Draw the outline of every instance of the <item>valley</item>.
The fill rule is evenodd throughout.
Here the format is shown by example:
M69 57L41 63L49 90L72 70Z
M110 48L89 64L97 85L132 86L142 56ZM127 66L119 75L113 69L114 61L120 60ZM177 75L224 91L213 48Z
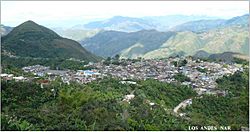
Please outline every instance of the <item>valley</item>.
M167 5L159 2L136 5L139 1L132 4L121 0L123 4L110 1L102 4L82 1L63 2L59 4L55 1L48 4L44 1L39 4L29 2L25 4L9 4L4 1L3 13L4 23L1 23L1 130L6 131L175 131L216 130L249 131L249 14L235 3L231 6L225 4L202 4L196 3L197 7L172 1ZM239 8L234 13L230 10Z

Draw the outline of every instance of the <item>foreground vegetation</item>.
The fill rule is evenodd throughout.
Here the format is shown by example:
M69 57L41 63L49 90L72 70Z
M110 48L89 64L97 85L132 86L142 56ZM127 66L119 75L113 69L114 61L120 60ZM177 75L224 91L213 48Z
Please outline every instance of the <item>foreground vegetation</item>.
M170 113L174 106L175 106L183 100L190 97L195 96L195 94L192 89L185 86L179 86L170 84L166 84L153 80L142 81L137 85L128 85L120 84L118 80L112 79L105 79L100 82L94 82L87 85L79 85L74 83L70 85L60 85L59 80L54 82L49 86L42 89L38 84L27 82L8 82L2 81L2 92L1 90L2 98L2 130L179 130L188 129L187 124L183 119L179 119L172 115ZM129 103L122 101L125 95L129 94L134 92L135 98ZM150 106L147 100L149 100L157 104L154 106ZM55 88L54 92L50 91Z
M226 96L219 96L219 97L211 95L207 95L202 98L198 98L194 99L192 105L185 110L191 118L191 123L197 126L218 126L216 127L225 126L230 126L232 130L239 130L243 127L247 128L249 124L249 118L248 120L249 114L249 72L247 68L244 72L239 72L233 75L228 77L226 76L222 78L217 80L219 90L220 89L226 90L227 94Z
M127 84L121 84L118 80L109 78L84 85L73 83L66 85L60 83L60 79L58 79L45 88L40 88L40 85L33 82L19 82L9 81L7 82L2 80L1 85L2 108L1 115L1 129L4 130L188 130L188 126L193 125L215 125L213 126L224 125L231 126L233 130L240 130L243 126L247 127L249 122L248 117L249 113L248 90L248 70L243 73L238 73L232 76L216 80L219 84L219 88L226 88L229 94L224 97L218 97L209 95L194 99L193 104L184 110L190 118L190 120L175 116L172 112L173 108L185 99L197 96L195 92L189 87L176 84L167 84L155 80L137 81L139 85ZM133 93L136 97L130 101L130 103L122 101L124 96ZM153 106L149 105L149 101L155 103Z

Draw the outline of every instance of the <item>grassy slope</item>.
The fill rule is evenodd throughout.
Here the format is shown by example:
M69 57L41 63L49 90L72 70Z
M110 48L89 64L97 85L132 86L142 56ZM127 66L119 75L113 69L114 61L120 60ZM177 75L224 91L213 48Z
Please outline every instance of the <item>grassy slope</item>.
M142 57L147 58L158 58L167 57L173 53L176 52L184 51L187 55L193 55L199 50L203 50L210 53L220 53L228 51L234 52L238 52L244 54L249 54L249 42L248 44L249 37L248 39L249 34L246 28L245 27L237 26L233 26L225 28L217 29L202 33L203 34L198 34L191 32L181 32L177 33L177 35L172 37L161 46L161 48L155 50L147 53Z

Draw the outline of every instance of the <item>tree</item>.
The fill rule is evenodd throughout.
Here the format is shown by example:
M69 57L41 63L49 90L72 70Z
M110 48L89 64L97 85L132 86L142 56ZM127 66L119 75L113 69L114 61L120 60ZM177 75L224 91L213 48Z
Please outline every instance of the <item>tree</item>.
M119 60L120 56L119 54L116 54L114 59L117 60Z
M106 61L111 61L111 57L107 57Z
M179 73L175 75L174 74L174 78L178 81L182 82L186 81L190 81L190 78L180 73Z

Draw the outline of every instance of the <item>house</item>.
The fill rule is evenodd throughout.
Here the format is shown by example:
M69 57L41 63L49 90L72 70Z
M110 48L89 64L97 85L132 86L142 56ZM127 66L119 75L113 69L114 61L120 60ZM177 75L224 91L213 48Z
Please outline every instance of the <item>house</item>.
M122 81L119 83L126 84L134 84L134 85L138 83L131 81Z
M43 73L45 73L51 76L53 75L57 76L61 76L65 75L68 71L60 70L48 70Z
M156 104L152 102L148 103L151 105L149 106L154 106Z
M14 80L18 81L22 81L26 80L26 78L22 76L18 76L20 77L13 77Z
M1 74L1 77L7 77L9 75L7 74Z
M136 96L132 94L128 95L125 95L125 98L122 100L127 102L130 103L129 101L135 97Z
M76 75L80 76L91 77L99 77L101 74L93 70L78 70L76 74Z
M3 78L5 80L12 80L14 75L12 74L1 74L1 78Z

